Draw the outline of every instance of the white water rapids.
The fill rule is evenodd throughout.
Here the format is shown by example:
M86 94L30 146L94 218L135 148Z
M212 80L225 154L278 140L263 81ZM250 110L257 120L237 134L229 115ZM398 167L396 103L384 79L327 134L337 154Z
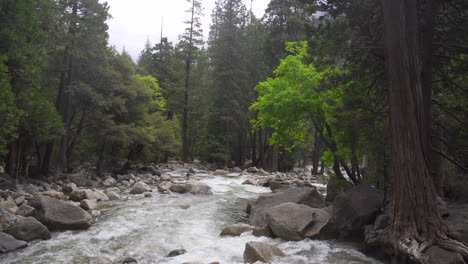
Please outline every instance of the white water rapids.
M263 193L271 192L268 188L240 184L245 180L245 176L235 177L222 177L197 173L196 176L201 177L202 181L213 188L214 196L196 196L189 194L177 194L171 195L154 193L154 197L138 199L128 195L128 200L114 203L110 209L105 209L88 231L54 232L52 239L36 242L24 249L0 256L0 262L5 264L40 263L46 264L57 263L121 263L127 256L137 259L139 263L178 264L189 262L232 264L243 263L243 253L246 243L250 241L259 241L277 245L288 257L275 259L274 264L359 264L382 263L362 254L350 244L333 241L306 240L295 242L253 236L250 231L238 237L219 237L220 233L225 226L246 221L245 207L248 198L254 198ZM184 248L188 253L174 257L166 257L171 250ZM174 171L172 175L179 176L184 172ZM181 209L180 205L190 205L189 209Z

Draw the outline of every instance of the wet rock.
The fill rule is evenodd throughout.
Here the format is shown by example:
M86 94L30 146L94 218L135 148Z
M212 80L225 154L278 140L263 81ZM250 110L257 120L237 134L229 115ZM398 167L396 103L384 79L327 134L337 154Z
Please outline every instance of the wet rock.
M191 186L189 186L188 185L189 189L187 189L187 185L185 184L172 184L169 189L170 189L170 191L177 193L185 193L189 191Z
M120 195L113 191L109 191L105 193L107 194L107 195L110 200L120 200L121 196L120 198Z
M247 242L243 256L245 263L254 263L258 261L263 262L270 263L274 257L284 257L285 255L280 249L275 246L266 243L260 242Z
M7 211L13 214L15 214L18 208L15 202L10 200L5 201L1 202L0 203L0 209L6 210Z
M172 257L180 255L187 253L188 252L184 249L175 249L177 250L172 250L168 255L167 257Z
M215 170L214 173L215 176L225 176L229 173L227 171L218 169L219 170Z
M179 208L184 209L184 210L190 208L190 205L186 204L183 204L179 205Z
M251 179L247 179L241 184L246 185L257 185L257 182L255 180Z
M16 220L11 223L5 228L4 232L14 237L19 240L30 241L38 239L41 240L50 239L51 235L49 231L46 226L45 226L34 218L32 217L27 217L17 216Z
M28 205L24 204L20 206L16 212L17 215L25 217L32 216L34 214L35 210L36 209Z
M78 207L66 202L52 198L43 196L40 197L32 204L36 209L35 217L42 223L47 226L51 230L72 230L87 229L91 226L92 222L92 217L84 210Z
M322 208L327 207L321 196L315 188L299 187L301 188L289 188L277 193L269 194L260 196L258 199L251 204L251 210L249 218L250 224L257 226L267 226L266 215L266 211L275 206L285 203L292 203L303 204L313 208Z
M98 206L96 201L94 200L85 199L80 202L80 207L85 210L95 210L97 207Z
M151 188L146 184L142 182L138 182L136 183L135 183L130 191L130 194L142 194L146 192L150 192L151 190Z
M268 210L266 216L268 225L274 235L288 241L296 241L304 239L306 237L315 238L319 236L322 228L326 225L330 218L329 214L323 210L309 207L305 205L290 203L286 203L274 207Z
M250 231L254 229L254 227L246 224L234 224L223 229L221 233L220 232L220 236L240 236L242 233Z
M145 192L144 195L145 198L148 198L153 197L153 194L150 192Z
M19 249L24 248L28 245L26 241L17 240L12 236L2 232L0 232L0 253L5 253Z
M258 173L258 169L255 167L249 167L247 170L248 173Z
M253 230L252 235L253 235L257 237L263 237L261 236L268 237L274 237L274 236L271 230L268 226L264 226L262 227L255 227Z
M432 247L428 249L426 253L431 264L463 264L467 263L463 260L462 254L458 253L444 250L437 246L432 246Z
M196 195L212 195L213 193L211 187L206 184L199 182L194 185L192 185L190 189L190 193Z
M137 263L139 262L135 259L131 257L126 257L122 262L122 264L126 264Z
M362 238L364 234L364 226L374 223L376 216L382 212L383 193L378 190L368 185L359 185L350 189L336 198L334 204L332 221L336 224L336 227L341 237L345 237Z

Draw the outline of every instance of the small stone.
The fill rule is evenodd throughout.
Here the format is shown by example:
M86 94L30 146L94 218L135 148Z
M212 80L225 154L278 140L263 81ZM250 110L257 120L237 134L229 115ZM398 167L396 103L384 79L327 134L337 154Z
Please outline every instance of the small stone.
M187 253L188 252L184 249L175 249L177 250L172 250L168 255L168 257L172 257L180 255Z

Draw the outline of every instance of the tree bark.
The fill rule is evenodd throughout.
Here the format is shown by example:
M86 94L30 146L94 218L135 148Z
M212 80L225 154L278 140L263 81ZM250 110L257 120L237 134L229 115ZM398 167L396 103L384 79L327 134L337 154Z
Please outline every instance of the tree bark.
M448 229L439 215L436 199L436 193L431 175L427 165L424 147L424 134L423 127L425 115L423 92L421 81L418 42L417 0L383 0L384 32L386 59L386 74L388 89L388 99L392 156L393 188L392 202L393 208L393 218L390 226L382 231L373 230L367 233L367 243L383 245L390 252L395 255L413 260L419 263L429 263L424 253L431 245L436 244L446 249L458 251L468 257L468 248L461 243L449 239L447 235Z

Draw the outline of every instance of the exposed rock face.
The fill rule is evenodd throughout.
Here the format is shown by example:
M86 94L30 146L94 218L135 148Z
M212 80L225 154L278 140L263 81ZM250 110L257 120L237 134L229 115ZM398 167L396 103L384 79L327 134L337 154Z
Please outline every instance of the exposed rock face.
M245 263L254 263L258 261L263 262L270 263L274 257L284 257L285 255L280 249L274 246L270 245L266 243L258 242L252 242L247 242L243 256Z
M18 240L16 239L12 236L2 232L0 232L0 253L5 253L19 249L27 247L27 242L25 241Z
M254 227L246 224L237 224L229 226L225 228L224 228L220 234L220 236L240 236L242 233L247 232L253 230Z
M5 228L4 232L10 235L19 240L30 241L38 239L43 240L52 238L48 228L32 217L27 217L17 216L15 221L9 225Z
M33 205L36 209L35 217L42 223L47 226L51 230L73 230L86 229L90 227L92 223L92 216L82 209L69 203L59 200L52 198L42 196L35 201Z
M336 198L334 203L332 220L335 224L338 231L341 237L350 237L361 238L364 234L364 226L374 223L374 222L378 214L382 212L383 194L378 190L368 185L359 185L350 189Z
M306 237L314 238L319 236L321 230L328 222L330 218L329 214L323 210L299 204L289 203L284 203L268 210L266 216L268 225L272 231L274 235L283 239L293 241L303 240Z
M130 191L130 194L143 194L143 193L151 191L151 188L146 184L142 182L139 182L135 183Z
M426 253L428 257L431 264L464 264L466 263L463 259L462 255L459 253L447 251L438 247L439 246L432 246L432 247L428 249Z
M315 188L301 187L299 188L289 188L277 193L270 194L261 196L255 201L251 203L250 215L249 218L250 224L257 226L267 226L266 215L266 211L275 206L285 203L291 203L302 204L314 208L322 208L327 207L321 196Z

